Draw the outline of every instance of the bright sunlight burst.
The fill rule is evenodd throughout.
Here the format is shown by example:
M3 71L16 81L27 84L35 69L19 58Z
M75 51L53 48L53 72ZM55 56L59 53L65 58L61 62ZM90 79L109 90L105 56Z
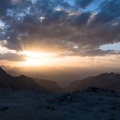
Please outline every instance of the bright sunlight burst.
M27 51L23 51L22 54L26 56L26 60L23 64L26 66L33 66L44 65L48 64L51 60L52 59L55 57L55 54L51 53L45 53L39 52Z

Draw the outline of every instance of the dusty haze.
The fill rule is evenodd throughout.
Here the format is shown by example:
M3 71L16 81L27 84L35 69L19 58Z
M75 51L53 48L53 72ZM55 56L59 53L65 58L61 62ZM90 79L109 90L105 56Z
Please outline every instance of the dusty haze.
M106 67L102 66L100 68L100 66L98 67L92 66L88 68L89 67L83 67L85 68L79 67L61 67L63 66L55 67L42 66L40 67L14 67L6 66L2 66L3 70L4 69L10 74L14 76L18 76L24 74L22 75L26 75L34 78L45 79L56 81L60 86L64 87L71 83L71 82L76 80L80 80L87 77L92 76L98 75L99 74L109 72L107 73L112 72L119 73L120 69L118 68Z

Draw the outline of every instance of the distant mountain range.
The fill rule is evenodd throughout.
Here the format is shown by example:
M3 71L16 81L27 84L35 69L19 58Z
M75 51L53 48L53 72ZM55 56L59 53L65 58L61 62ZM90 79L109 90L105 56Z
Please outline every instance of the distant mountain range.
M39 90L43 92L61 92L63 91L61 87L56 83L54 81L44 80L35 79L35 80L32 78L28 77L24 75L21 75L17 77L14 77L8 74L0 67L0 88L4 88L18 90Z
M69 85L69 84L75 80L82 80L82 79L87 77L88 76L95 76L101 73L106 73L106 72L110 73L114 71L116 73L120 71L120 68L116 68L110 67L108 68L103 66L97 67L94 66L90 67L78 67L80 66L72 67L54 66L55 67L51 66L31 66L33 67L29 66L19 67L3 66L4 65L0 66L8 73L13 76L18 76L23 75L28 76L32 78L35 78L48 80L57 82L59 86L65 87Z
M8 74L0 67L0 88L5 88L19 90L38 90L46 92L70 92L81 91L90 87L93 87L105 89L116 91L120 91L120 74L114 73L104 73L97 76L92 76L81 80L77 80L73 82L68 86L64 88L64 91L56 82L52 81L43 79L31 78L24 75L21 75L17 77L14 77Z
M73 82L68 86L65 88L65 91L69 92L80 91L81 91L90 87L94 87L106 89L116 91L120 91L120 74L112 73L104 73L97 76L91 77L89 77L81 80L77 80Z

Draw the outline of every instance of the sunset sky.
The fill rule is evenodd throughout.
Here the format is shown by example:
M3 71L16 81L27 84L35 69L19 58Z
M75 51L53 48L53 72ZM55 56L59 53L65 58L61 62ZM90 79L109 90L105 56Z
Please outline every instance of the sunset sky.
M120 66L120 0L0 0L0 65L21 66L80 66L84 67L95 66L107 66L119 68Z

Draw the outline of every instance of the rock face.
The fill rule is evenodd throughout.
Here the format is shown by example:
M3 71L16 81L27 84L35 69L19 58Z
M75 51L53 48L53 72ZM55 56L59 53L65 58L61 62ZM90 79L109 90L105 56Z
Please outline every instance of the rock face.
M100 88L107 89L115 91L120 91L120 74L112 73L105 73L101 74L97 76L93 77L89 77L82 80L77 80L73 82L68 86L64 89L68 92L78 91L77 90L81 91L87 88L92 86L95 87Z

